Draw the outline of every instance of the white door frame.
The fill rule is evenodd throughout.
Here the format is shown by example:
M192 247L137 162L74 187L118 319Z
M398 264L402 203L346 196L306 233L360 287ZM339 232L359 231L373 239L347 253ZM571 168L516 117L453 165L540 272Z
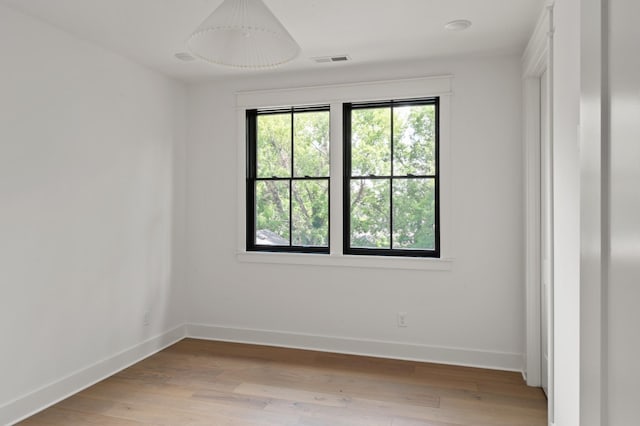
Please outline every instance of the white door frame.
M522 58L523 72L524 127L525 233L525 272L526 294L526 345L524 373L528 386L541 386L541 275L540 271L541 261L541 195L540 181L541 177L540 88L542 74L547 70L548 97L549 101L547 107L550 128L553 118L552 106L553 88L552 58L553 38L553 1L545 7ZM549 406L550 419L552 418L553 384L553 317L551 316L549 326ZM553 313L553 291L551 291L550 308ZM549 143L553 143L552 137L549 133Z
M610 232L610 206L609 201L611 185L610 145L611 141L611 96L609 86L609 16L610 0L586 0L581 2L581 28L588 28L588 31L581 31L581 71L580 75L581 89L580 129L581 201L581 218L580 311L580 420L582 426L595 426L606 425L609 419L608 380L608 285L611 237Z

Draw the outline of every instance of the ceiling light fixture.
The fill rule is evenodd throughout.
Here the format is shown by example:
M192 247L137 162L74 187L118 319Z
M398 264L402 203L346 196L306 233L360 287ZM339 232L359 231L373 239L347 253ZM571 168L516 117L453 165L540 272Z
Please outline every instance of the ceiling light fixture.
M445 25L445 29L452 31L460 31L465 30L471 26L472 22L468 20L460 19L461 20L457 20L451 21L446 24Z
M232 67L250 69L272 68L286 63L296 58L300 51L300 47L285 28L261 0L224 0L222 4L194 31L187 41L187 47L191 54L201 59L215 64Z

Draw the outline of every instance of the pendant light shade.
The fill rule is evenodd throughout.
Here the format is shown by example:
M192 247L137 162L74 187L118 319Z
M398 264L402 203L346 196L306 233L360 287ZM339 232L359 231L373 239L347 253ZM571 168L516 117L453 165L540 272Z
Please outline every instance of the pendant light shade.
M293 60L300 53L300 47L284 27L261 0L224 0L222 4L196 29L187 41L187 48L195 56L212 63L225 66L250 69L273 68Z

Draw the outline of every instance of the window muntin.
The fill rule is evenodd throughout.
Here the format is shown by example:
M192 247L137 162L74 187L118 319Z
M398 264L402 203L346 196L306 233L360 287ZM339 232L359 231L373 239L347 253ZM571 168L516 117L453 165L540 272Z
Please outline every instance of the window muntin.
M261 251L312 252L329 253L329 106L293 108L271 110L246 110L248 159L247 166L247 250Z
M414 100L359 103L347 103L343 105L344 134L343 249L345 254L439 257L438 148L438 112L439 98L427 98Z

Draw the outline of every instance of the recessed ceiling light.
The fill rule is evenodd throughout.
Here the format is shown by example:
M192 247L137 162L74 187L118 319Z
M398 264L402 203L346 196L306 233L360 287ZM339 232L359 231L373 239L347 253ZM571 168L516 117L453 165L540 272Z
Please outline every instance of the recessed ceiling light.
M452 31L460 31L464 30L468 28L472 25L472 22L468 20L460 19L462 20L455 20L451 21L446 24L445 25L445 29Z

